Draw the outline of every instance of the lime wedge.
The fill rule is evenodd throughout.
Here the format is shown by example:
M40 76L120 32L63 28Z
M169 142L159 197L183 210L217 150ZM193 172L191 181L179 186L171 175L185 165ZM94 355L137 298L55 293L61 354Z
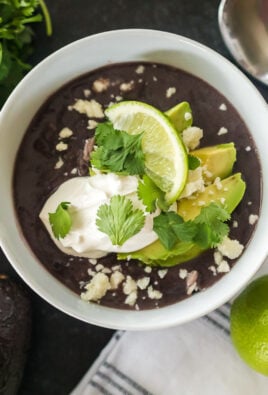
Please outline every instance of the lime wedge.
M142 149L145 155L145 166L147 175L153 180L158 187L166 193L165 197L168 203L172 203L177 199L184 188L186 182L188 171L188 163L186 150L183 143L171 122L161 111L145 103L136 101L124 101L106 108L105 114L112 123L115 129L122 130L130 134L136 134L143 133L142 144Z

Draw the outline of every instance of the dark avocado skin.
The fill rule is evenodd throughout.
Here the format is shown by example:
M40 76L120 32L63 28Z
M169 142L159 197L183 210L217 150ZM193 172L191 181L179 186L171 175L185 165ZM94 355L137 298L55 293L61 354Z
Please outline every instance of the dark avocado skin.
M17 394L23 374L24 367L30 342L31 324L31 309L29 300L22 287L13 280L4 275L0 275L0 395L13 395Z

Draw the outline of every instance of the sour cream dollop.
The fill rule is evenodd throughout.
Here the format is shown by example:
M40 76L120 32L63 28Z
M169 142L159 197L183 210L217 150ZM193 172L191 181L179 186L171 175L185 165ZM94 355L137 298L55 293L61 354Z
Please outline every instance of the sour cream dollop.
M89 177L78 177L65 181L48 199L44 205L40 213L40 217L55 244L66 254L90 258L98 258L106 255L110 252L122 252L126 253L138 250L152 243L157 239L157 235L153 230L153 218L159 214L159 210L152 214L145 212L145 208L137 195L138 179L134 176L121 176L111 173L106 174L99 174ZM130 238L121 246L113 245L108 235L100 231L96 225L97 212L101 204L109 204L112 196L121 194L127 197L133 202L133 208L138 208L144 210L145 220L144 227L135 235ZM49 220L49 213L54 213L61 202L70 202L71 204L68 209L71 215L72 221L72 226L70 231L65 237L58 240L54 237Z

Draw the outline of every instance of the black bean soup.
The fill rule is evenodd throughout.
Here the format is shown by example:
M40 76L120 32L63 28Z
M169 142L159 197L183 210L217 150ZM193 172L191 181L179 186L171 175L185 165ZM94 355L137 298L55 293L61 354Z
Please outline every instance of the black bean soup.
M99 259L98 261L66 255L57 248L39 218L39 214L48 196L63 182L72 177L88 175L88 163L85 157L86 140L94 135L95 121L102 122L101 118L91 118L87 115L74 110L72 106L79 99L90 101L94 100L105 109L110 103L125 100L136 100L143 101L164 111L182 101L189 101L193 112L193 124L203 129L205 133L200 146L205 146L230 142L234 142L237 150L237 160L234 167L234 172L241 172L247 186L245 196L232 215L230 236L246 246L252 235L255 225L249 221L250 216L259 214L261 199L261 169L253 140L245 124L231 104L215 89L200 79L183 71L166 65L143 62L126 63L109 65L81 76L65 85L50 97L38 111L27 130L18 152L14 173L14 199L18 220L24 236L35 255L50 273L77 294L81 294L84 285L88 283L96 271L103 271L108 276L116 269L135 281L147 278L147 286L143 289L138 288L135 303L127 304L123 281L116 290L110 290L97 302L103 305L123 309L152 309L175 303L187 297L194 292L202 291L220 279L224 273L218 272L214 260L213 251L208 251L190 261L168 269L148 267L137 261L117 261L115 253ZM73 132L70 136L59 139L59 134L65 127ZM217 133L222 127L226 128L228 133ZM235 264L235 260L227 260L230 268Z

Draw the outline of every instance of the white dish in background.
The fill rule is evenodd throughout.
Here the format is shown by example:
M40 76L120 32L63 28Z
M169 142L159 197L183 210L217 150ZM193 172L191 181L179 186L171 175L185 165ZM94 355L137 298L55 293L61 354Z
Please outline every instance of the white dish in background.
M153 30L131 29L106 32L91 36L70 44L45 59L28 74L15 89L4 106L0 115L0 176L1 194L0 217L0 243L11 264L29 286L48 302L71 316L95 325L116 329L139 330L162 328L183 323L201 316L211 311L230 299L249 281L259 268L267 255L268 248L265 218L268 218L268 136L267 132L268 116L267 104L253 85L234 65L212 50L194 41L177 35ZM18 226L13 206L12 189L13 168L17 150L27 126L42 103L57 89L68 81L84 73L110 63L141 60L145 61L165 63L185 70L205 80L227 98L239 112L253 136L260 156L263 175L263 199L260 218L251 242L233 269L212 287L176 304L159 309L144 311L129 311L103 307L96 304L87 304L52 276L37 260L24 240Z

